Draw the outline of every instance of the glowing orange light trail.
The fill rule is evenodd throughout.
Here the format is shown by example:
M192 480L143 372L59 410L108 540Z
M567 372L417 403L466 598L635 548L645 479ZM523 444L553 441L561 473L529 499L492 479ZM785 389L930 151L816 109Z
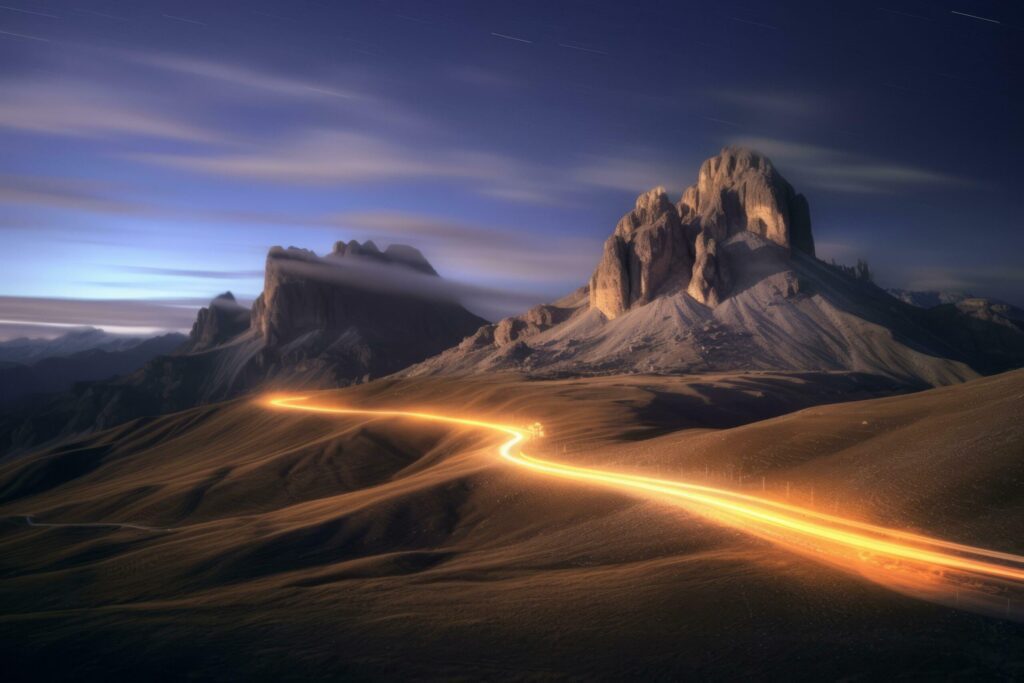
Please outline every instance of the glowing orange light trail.
M516 427L478 420L411 411L354 409L308 403L308 397L292 396L269 399L268 404L278 408L317 413L362 415L416 419L475 427L503 433L511 437L498 448L499 457L533 471L578 481L586 481L632 492L644 491L683 501L703 509L725 514L737 526L753 525L754 530L768 529L786 539L799 538L872 555L876 555L979 576L1024 583L1024 556L990 550L847 519L776 501L708 486L578 466L537 458L513 449L527 438L526 431ZM1003 561L998 564L981 558Z

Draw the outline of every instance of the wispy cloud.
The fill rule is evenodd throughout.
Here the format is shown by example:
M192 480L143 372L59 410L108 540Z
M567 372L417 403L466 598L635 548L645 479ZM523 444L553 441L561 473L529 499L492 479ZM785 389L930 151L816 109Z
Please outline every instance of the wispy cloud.
M500 268L502 264L517 263L500 257L498 250L525 258L532 251L529 235L520 229L503 228L493 225L472 225L431 215L386 210L345 213L313 213L264 211L245 209L206 209L170 206L114 197L128 197L136 188L65 177L0 175L0 205L21 205L44 209L63 209L112 217L133 216L148 220L244 225L288 226L348 231L363 235L391 237L411 240L423 248L436 252L450 253L480 248L494 254L500 271L514 267ZM570 255L577 252L577 247L587 250L594 245L585 240L547 236L557 252ZM180 273L172 269L150 269L139 265L135 272L171 275ZM25 225L25 221L0 218L0 228L17 228ZM253 271L232 271L231 276L251 276ZM206 277L229 277L212 271ZM34 229L45 223L29 223ZM571 256L561 263L573 261Z
M768 156L783 170L792 169L801 176L802 184L823 189L847 193L870 194L889 194L916 189L935 189L973 186L973 182L967 179L915 166L898 163L826 147L764 137L743 137L734 139L732 143L757 149Z
M565 201L560 188L543 182L550 176L550 171L501 155L440 145L432 148L396 142L374 133L354 130L316 128L302 131L275 144L252 146L244 152L215 152L200 154L140 154L130 158L161 166L222 177L230 177L278 184L307 185L358 184L413 179L424 181L459 180L482 194L508 200L544 204L555 204Z
M594 185L566 177L564 170L522 159L516 155L460 144L457 132L423 115L422 108L383 88L368 71L346 71L346 78L307 77L255 67L167 54L97 49L86 53L89 59L114 63L128 75L117 89L89 75L3 80L4 97L0 104L0 128L49 136L73 137L111 142L100 153L117 159L175 169L183 173L292 186L385 183L400 180L448 182L504 202L564 206L574 203L573 194ZM264 111L270 95L277 106L276 135L268 136L250 126L226 126L223 114L239 108ZM457 77L479 81L496 78L480 69L463 69ZM8 191L5 200L45 203L46 196L22 194L21 200ZM172 94L183 88L190 93L187 110ZM99 202L88 205L79 197L83 210L101 210Z
M628 153L586 156L570 173L571 179L585 186L613 189L639 193L660 185L669 188L678 188L680 195L683 188L696 181L696 170L699 166L700 160L692 159L681 159L669 160L664 158L664 153L653 150L641 150Z
M61 79L49 79L38 83L12 82L4 83L4 96L0 102L0 127L31 133L86 138L117 138L123 136L172 140L181 142L212 143L225 142L225 135L198 124L164 114L153 104L147 105L129 100L121 94Z
M78 179L47 176L28 176L9 174L0 174L0 204L12 204L108 214L135 214L141 212L143 207L132 202L110 197L109 188L100 183Z
M149 54L136 52L126 55L128 59L138 64L181 75L210 80L223 84L230 84L290 98L310 99L335 98L345 100L358 100L366 102L376 102L376 98L362 92L335 84L305 79L229 63L191 58L166 54Z
M584 280L600 256L601 240L556 234L541 236L527 233L520 229L471 225L443 218L414 214L382 211L341 214L329 217L329 223L349 232L377 239L408 241L422 250L445 271L455 270L468 276L518 281L533 288Z
M194 279L235 280L240 280L256 278L262 278L265 273L261 270L217 270L189 269L143 266L112 266L112 268L123 272L169 277L176 277Z
M826 101L816 97L800 93L790 92L765 91L753 89L718 89L710 91L710 96L714 99L725 104L743 109L755 115L802 116L809 116L822 110L826 105Z
M161 299L157 300L115 299L84 299L0 296L0 325L32 325L58 327L94 326L113 331L142 331L153 332L163 330L187 331L191 326L198 308L207 304L205 299Z
M256 148L242 153L215 153L190 155L172 154L145 154L135 158L158 165L215 175L296 184L322 184L367 182L426 176L467 178L473 175L474 169L449 160L435 160L378 136L357 132L323 129L306 132L274 146Z
M458 303L483 316L491 319L523 310L539 302L536 294L500 288L482 286L452 279L433 276L400 266L380 263L367 259L339 259L302 258L279 260L280 267L289 272L310 279L342 285L356 289L401 294L428 300Z

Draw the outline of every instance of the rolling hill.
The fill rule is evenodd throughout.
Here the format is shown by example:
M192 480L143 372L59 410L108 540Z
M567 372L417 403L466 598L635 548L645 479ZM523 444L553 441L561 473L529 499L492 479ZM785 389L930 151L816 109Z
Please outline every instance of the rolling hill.
M247 399L131 423L0 466L3 657L16 672L204 677L225 669L247 677L298 679L314 674L365 677L681 676L766 674L816 677L889 676L916 661L922 674L1012 678L1021 674L1022 626L913 599L664 503L549 479L516 469L496 457L494 437L476 430L403 421L280 413ZM862 518L1019 553L1022 516L1019 402L1024 395L1024 372L1015 372L909 395L797 409L811 395L845 397L862 377L761 374L673 377L646 376L527 381L513 375L385 380L317 396L344 405L410 407L484 416L515 423L543 419L547 435L543 453L574 462L680 476L703 476L725 485L791 496Z

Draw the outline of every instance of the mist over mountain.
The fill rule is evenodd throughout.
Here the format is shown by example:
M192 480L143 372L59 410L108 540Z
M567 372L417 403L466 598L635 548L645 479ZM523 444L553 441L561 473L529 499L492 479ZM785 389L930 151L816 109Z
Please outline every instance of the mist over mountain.
M208 306L200 309L188 336L188 342L183 351L202 351L219 345L246 331L249 327L251 315L250 309L239 304L231 292L227 291L213 298Z

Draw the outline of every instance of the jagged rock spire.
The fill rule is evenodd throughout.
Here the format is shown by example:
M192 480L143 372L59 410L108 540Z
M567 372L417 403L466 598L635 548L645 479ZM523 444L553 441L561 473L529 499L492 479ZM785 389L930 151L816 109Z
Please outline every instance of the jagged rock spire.
M814 247L807 201L779 173L768 158L755 151L740 147L726 147L718 155L707 160L701 166L697 184L686 189L678 206L683 221L699 223L702 229L719 242L743 230L758 234L781 245L814 255Z
M663 187L658 187L639 196L634 209L619 221L614 234L605 243L602 258L590 281L590 304L610 318L616 317L635 304L648 302L683 264L691 262L690 254L685 231L675 208L669 200Z
M738 147L725 147L720 154L705 161L701 167L697 184L686 188L678 204L672 205L664 188L658 187L639 195L633 210L622 218L605 244L601 260L590 280L590 306L599 310L608 318L617 317L635 305L642 305L667 288L683 286L694 299L713 307L729 296L730 267L720 245L731 236L743 231L755 233L786 248L814 255L814 248L808 204L803 195L797 194L766 157L755 151Z

